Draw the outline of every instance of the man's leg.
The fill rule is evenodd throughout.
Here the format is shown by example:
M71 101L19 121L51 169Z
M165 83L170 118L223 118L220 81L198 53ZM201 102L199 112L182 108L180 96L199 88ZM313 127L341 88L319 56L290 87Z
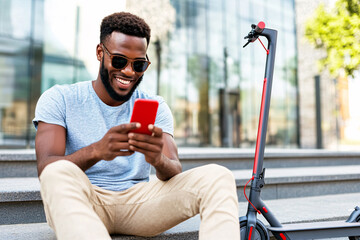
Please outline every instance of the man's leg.
M210 240L214 239L239 240L240 236L238 214L238 205L235 181L231 171L223 167L213 164L197 168L195 168L177 175L167 181L152 181L148 183L142 183L138 184L124 192L118 193L113 200L116 207L115 229L114 233L119 233L132 235L151 236L156 235L199 213L201 218L201 222L199 234L199 239Z
M109 235L108 231L103 222L99 217L94 210L98 204L93 187L84 172L74 164L69 161L61 160L47 165L40 176L41 192L48 224L54 229L58 240L91 239L103 240L107 239L111 239Z

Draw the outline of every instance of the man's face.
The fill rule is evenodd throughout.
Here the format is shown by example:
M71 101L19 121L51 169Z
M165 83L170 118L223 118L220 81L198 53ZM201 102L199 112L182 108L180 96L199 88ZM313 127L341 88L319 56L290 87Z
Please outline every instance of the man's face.
M124 102L128 101L139 84L141 83L143 76L140 76L133 86L131 87L129 92L124 94L120 94L116 92L114 88L112 87L111 82L109 76L109 71L104 65L104 57L103 55L103 60L101 64L100 75L102 82L107 92L113 100L117 101L118 102Z
M104 48L103 50L103 55L101 63L100 74L101 80L109 96L117 102L124 102L128 100L142 80L143 73L139 73L134 71L130 62L124 69L117 69L112 66L111 59ZM147 46L146 39L127 35L114 31L104 44L108 50L109 53L121 55L131 59L146 59L146 52Z

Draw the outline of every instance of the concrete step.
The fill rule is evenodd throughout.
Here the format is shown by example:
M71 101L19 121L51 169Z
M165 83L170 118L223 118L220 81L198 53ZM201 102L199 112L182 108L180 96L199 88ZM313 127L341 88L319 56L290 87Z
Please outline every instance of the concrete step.
M45 223L31 223L29 224L20 224L4 225L0 225L0 240L21 240L25 239L32 240L57 240L54 231ZM111 236L113 240L144 240L148 239L155 240L198 240L198 231L200 223L200 219L198 215L180 224L157 236L153 237L142 237L119 235L113 235Z
M0 225L5 224L33 223L42 222L46 221L40 194L40 187L39 183L38 178L2 178L0 181L0 212L2 213L0 219Z
M35 152L33 149L27 150L29 149L22 149L20 150L0 150L0 178L19 177L37 177L37 173L36 158Z
M350 194L327 195L323 196L298 198L271 200L266 201L267 206L281 223L295 223L310 222L346 220L351 213L355 206L359 204L360 193L352 193ZM5 240L20 240L24 239L35 240L55 240L56 238L53 232L46 223L34 223L30 224L0 225L0 239ZM119 236L121 235L112 236L112 239L119 240L142 240L147 239L162 240L169 239L193 240L197 239L197 233L199 228L200 222L199 216L196 216L153 238L148 238L129 236ZM239 216L245 216L247 208L247 203L243 202L239 204ZM257 217L268 226L266 221L261 215ZM336 238L336 240L344 240L349 238L344 237L342 238Z
M265 186L262 190L262 197L264 200L292 198L338 194L360 192L360 166L355 165L349 166L310 167L296 168L281 168L267 169L265 175ZM2 178L0 181L0 212L6 213L0 220L0 224L16 224L27 223L44 222L45 218L39 190L40 188L38 178ZM244 187L247 181L251 178L252 170L233 170L237 185L238 200L241 202L246 202L243 192ZM156 178L155 175L151 175L151 179Z
M322 166L355 165L360 165L360 152L349 151L343 152L339 151L317 150L293 149L266 149L265 154L264 167L269 168L285 168ZM232 170L247 169L252 169L253 165L254 149L215 148L179 148L179 156L183 166L183 170L187 170L191 168L211 163L216 163L224 166ZM34 149L28 150L0 150L0 178L21 177L37 177L36 161L36 157Z
M335 151L311 149L265 149L264 160L264 168L287 168L304 167L327 166L360 165L360 151ZM185 169L187 169L211 163L216 163L225 166L232 170L247 169L252 169L254 160L254 149L221 148L181 148L179 151L179 155Z
M266 200L276 199L293 198L313 196L318 196L332 194L336 194L360 192L360 165L346 165L344 166L309 167L287 168L270 168L265 170L265 185L261 193L262 198ZM246 183L252 176L252 171L246 170L232 170L236 179L239 201L242 202L246 200L243 194L243 189Z

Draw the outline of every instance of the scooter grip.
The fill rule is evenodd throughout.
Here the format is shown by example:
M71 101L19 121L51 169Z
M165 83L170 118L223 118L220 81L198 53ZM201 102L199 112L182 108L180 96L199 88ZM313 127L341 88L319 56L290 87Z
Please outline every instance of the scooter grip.
M261 33L264 29L265 27L265 23L262 21L260 21L255 28L255 32L257 33Z

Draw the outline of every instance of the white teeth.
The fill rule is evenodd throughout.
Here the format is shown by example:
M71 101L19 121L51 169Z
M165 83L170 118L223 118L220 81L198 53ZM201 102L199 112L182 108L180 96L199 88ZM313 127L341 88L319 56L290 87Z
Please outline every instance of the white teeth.
M131 83L131 81L125 80L118 78L116 78L117 81L125 85L127 85Z

